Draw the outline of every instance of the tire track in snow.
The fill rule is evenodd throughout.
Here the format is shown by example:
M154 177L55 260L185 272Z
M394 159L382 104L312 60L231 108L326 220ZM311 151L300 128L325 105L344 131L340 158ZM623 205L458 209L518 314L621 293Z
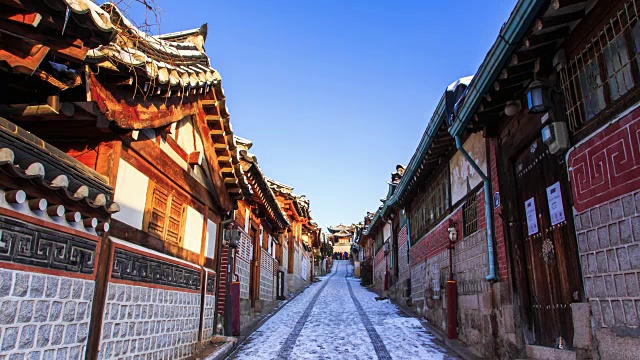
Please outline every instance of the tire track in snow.
M277 359L282 360L289 360L291 353L300 334L312 311L314 306L318 299L321 293L327 285L333 276L338 272L337 265L335 269L331 276L326 279L324 284L320 287L311 300L305 309L303 313L296 323L292 331L288 336L284 343L281 347L278 353Z
M389 353L384 343L380 337L366 313L355 295L353 291L349 280L348 279L349 274L347 270L345 277L350 295L356 307L358 312L372 343L378 359L383 360L391 360L392 358Z

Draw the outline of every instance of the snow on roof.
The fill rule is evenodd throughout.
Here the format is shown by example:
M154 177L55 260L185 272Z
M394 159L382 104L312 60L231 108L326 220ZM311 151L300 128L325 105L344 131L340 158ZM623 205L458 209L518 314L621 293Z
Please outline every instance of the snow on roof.
M469 75L471 76L464 77L457 80L452 83L447 87L447 91L455 91L458 85L462 84L463 85L468 86L472 79L473 79L474 75Z

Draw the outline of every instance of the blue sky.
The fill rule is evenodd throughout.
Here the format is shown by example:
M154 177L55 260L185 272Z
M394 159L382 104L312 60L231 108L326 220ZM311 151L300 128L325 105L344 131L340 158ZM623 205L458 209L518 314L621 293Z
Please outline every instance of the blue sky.
M454 1L292 0L259 1L155 0L161 9L160 32L171 32L197 27L206 22L209 27L206 49L213 66L221 73L234 133L254 141L252 150L266 175L294 187L294 193L306 195L310 199L312 216L322 226L361 221L367 211L375 211L388 188L387 183L396 164L407 164L413 154L428 121L446 86L458 78L472 74L476 71L517 0L491 1L465 0ZM141 21L140 13L130 11L134 21Z

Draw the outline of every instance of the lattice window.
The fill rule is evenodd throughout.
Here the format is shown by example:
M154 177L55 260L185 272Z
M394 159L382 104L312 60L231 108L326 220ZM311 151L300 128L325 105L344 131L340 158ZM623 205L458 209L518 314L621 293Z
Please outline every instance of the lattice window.
M143 228L151 235L158 237L171 243L181 245L183 241L184 226L186 211L186 206L183 200L177 195L160 185L152 183L149 187Z
M570 128L574 133L578 132L591 120L622 97L638 83L640 42L640 26L638 22L639 4L640 0L633 0L626 3L604 27L560 72Z
M448 171L445 170L433 179L427 190L427 197L425 198L426 208L426 225L427 229L431 228L434 225L444 216L449 206L449 188Z
M424 235L426 230L425 211L426 204L423 198L418 203L416 207L411 211L410 216L410 220L411 236L412 242L416 242Z
M477 231L478 227L477 197L475 193L467 199L463 205L463 235L467 236Z

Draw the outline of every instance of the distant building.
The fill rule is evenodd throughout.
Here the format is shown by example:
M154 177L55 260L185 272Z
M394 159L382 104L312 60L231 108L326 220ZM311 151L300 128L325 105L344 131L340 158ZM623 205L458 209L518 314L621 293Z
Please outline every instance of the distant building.
M349 256L351 253L351 249L353 236L355 231L354 225L346 225L340 224L340 225L326 228L330 233L327 237L333 246L333 252L343 254L346 252Z

